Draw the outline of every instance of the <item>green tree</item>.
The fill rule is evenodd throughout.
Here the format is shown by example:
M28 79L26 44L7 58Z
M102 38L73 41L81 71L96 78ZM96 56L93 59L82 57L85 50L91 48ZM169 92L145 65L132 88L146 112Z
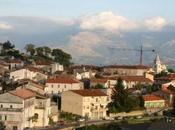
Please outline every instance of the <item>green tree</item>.
M175 88L171 83L168 87L169 90L174 91L175 91Z
M72 59L71 55L65 52L60 49L53 49L52 52L52 56L54 56L54 61L64 65L65 66L67 66L68 67L71 63L70 59L71 60Z
M169 73L174 73L174 70L170 68L168 70Z
M167 76L169 74L167 72L163 71L161 71L161 72L155 75L155 78L164 77L162 76Z
M44 48L42 47L38 47L36 48L37 56L42 56L40 57L44 56Z
M127 89L125 89L125 85L124 87L122 79L119 78L117 81L117 83L114 88L113 90L112 97L111 96L112 101L108 104L109 112L114 113L120 112L124 111L127 112L131 111L132 107L132 102L131 104L132 99L128 97L130 96L129 95Z
M91 87L94 89L105 89L104 85L97 83L99 84L97 84L94 86Z
M51 49L47 46L43 46L44 55L47 56L50 54L51 54Z
M12 56L17 59L21 59L22 55L21 55L19 50L10 50L6 53L10 56Z
M30 55L34 55L35 53L35 45L30 43L31 44L27 44L25 47L26 52L28 53L29 51Z
M139 101L139 106L143 108L144 106L144 99L142 95L139 96L140 103Z
M3 49L7 50L15 48L15 44L14 46L10 41L7 40L7 41L3 43Z

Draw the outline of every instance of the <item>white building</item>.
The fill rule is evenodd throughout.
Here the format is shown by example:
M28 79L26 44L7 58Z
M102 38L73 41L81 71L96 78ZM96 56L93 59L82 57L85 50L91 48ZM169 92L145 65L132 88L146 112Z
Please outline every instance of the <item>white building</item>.
M154 70L156 74L157 74L163 71L167 72L167 70L166 65L162 64L160 60L159 55L157 54L155 59L154 62Z
M7 129L8 130L22 130L27 127L31 127L29 128L36 127L41 127L48 126L49 124L49 117L51 114L51 107L50 98L44 96L39 94L34 91L27 89L19 88L17 89L4 94L0 95L0 119L5 125Z
M7 93L0 95L0 119L4 124L5 125L7 130L23 130L23 128L28 127L33 127L33 125L32 120L30 120L34 115L34 106L35 94L32 92L28 90L22 89L18 89L20 90L12 91L11 91Z
M63 65L60 65L59 63L55 63L51 65L51 72L54 73L57 71L64 71L64 69Z
M13 59L9 61L10 65L10 69L14 69L23 67L24 63L20 60L16 59Z
M82 117L87 116L91 119L99 119L106 116L106 113L108 101L107 95L101 91L97 89L90 89L92 90L87 89L85 90L75 90L67 91L62 93L61 110L65 112L71 113L82 116Z
M45 89L46 93L49 94L57 94L61 93L65 91L72 90L77 90L85 88L83 87L83 83L80 83L82 82L76 80L69 77L56 77L58 78L47 79L46 84L47 87Z
M14 80L14 81L24 79L30 79L35 81L39 81L42 80L47 79L47 75L43 73L38 69L33 67L29 67L31 68L25 68L17 70L10 72L10 78Z

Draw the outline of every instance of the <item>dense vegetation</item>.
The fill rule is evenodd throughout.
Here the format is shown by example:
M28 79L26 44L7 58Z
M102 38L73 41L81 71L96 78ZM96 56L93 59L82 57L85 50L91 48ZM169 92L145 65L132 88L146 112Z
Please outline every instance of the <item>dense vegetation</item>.
M67 67L72 64L71 61L72 58L71 55L58 48L52 49L47 46L41 46L37 47L33 44L30 44L32 43L26 45L25 48L27 54L21 52L17 49L16 49L14 44L13 44L9 41L5 41L7 42L1 43L3 46L3 50L1 54L3 56L7 58L13 57L17 59L20 59L26 61L43 61L47 63L56 62L57 62Z
M130 96L128 92L128 89L125 89L125 85L124 87L122 79L119 78L116 85L115 86L113 90L112 97L111 96L112 101L108 104L109 111L110 113L125 112L129 112L133 110L140 109L138 108L143 108L144 104L143 102L143 98L142 95L138 96Z

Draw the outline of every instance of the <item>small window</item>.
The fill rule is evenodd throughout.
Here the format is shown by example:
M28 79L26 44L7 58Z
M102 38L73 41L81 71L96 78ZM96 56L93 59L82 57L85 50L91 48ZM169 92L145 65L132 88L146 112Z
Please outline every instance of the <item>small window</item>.
M1 108L3 108L3 105L1 103Z
M13 126L13 130L18 130L17 126Z
M52 83L52 87L53 89L53 85Z
M98 102L98 98L96 98L96 102Z
M60 85L58 85L58 88L60 88Z
M2 120L2 116L0 114L0 120Z
M12 104L11 106L10 104L10 108L13 108Z
M66 85L63 86L66 88Z
M5 114L5 120L7 120L7 116Z

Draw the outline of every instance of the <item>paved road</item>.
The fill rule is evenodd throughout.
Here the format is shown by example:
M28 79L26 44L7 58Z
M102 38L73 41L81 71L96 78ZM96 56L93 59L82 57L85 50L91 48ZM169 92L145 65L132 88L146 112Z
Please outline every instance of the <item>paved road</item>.
M35 128L29 130L55 130L67 128L71 127L76 128L74 127L84 126L84 122L79 123L81 124L76 123L61 125L57 125L49 127L41 128ZM97 124L95 125L101 124L113 122L114 121L104 120L97 120L93 121L94 120L90 121L87 121L87 125L88 125Z

